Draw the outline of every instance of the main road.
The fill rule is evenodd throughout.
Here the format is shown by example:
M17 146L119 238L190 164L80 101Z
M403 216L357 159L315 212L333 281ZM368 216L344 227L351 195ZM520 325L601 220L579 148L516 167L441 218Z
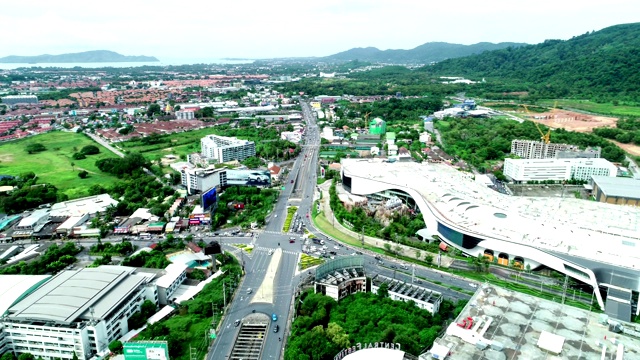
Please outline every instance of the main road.
M312 205L316 181L317 152L320 141L318 129L307 104L302 102L303 115L307 126L302 153L298 156L286 178L282 179L284 184L284 190L280 193L273 211L268 217L265 229L252 239L220 239L226 249L237 252L240 250L229 247L232 243L249 242L255 244L251 255L240 255L244 262L246 274L228 308L216 338L207 356L207 360L230 359L239 330L243 324L244 319L253 314L265 314L271 319L274 313L278 319L269 321L262 346L261 359L281 359L285 335L290 312L292 296L302 277L307 275L297 273L297 265L302 245L301 238L282 230L287 214L288 205L299 206L298 213L300 218L309 212ZM279 332L274 332L275 324L279 325ZM295 238L295 242L289 243L291 237Z

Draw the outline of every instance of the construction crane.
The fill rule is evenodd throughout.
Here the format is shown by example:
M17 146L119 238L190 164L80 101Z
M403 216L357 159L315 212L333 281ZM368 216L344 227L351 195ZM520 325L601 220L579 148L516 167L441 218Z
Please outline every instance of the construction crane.
M372 112L367 112L369 113L365 113L364 117L365 123L365 125L368 121L368 118L371 113Z
M541 135L541 141L545 143L545 144L549 144L550 140L551 128L549 128L546 134L544 133L537 122L532 120ZM533 118L528 108L525 104L522 104L522 106L525 110L527 114L530 118Z

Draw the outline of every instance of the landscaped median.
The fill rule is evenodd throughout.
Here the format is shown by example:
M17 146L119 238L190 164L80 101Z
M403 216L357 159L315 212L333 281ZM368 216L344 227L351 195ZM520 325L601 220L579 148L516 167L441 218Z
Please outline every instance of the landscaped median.
M252 254L251 253L254 248L254 246L249 244L234 244L233 246L238 248L244 251L248 254Z
M291 206L287 208L287 216L284 223L282 231L284 232L288 232L290 228L292 220L294 215L298 209L299 208L295 206Z
M324 263L324 259L317 257L316 257L302 253L300 258L299 267L300 271L302 271L314 266Z

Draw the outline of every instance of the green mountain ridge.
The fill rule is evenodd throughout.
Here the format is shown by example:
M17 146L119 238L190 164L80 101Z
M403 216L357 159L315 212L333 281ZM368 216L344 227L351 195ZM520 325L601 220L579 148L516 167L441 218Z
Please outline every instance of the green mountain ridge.
M75 53L71 53L56 55L47 54L35 56L19 56L13 55L0 58L0 63L27 63L31 64L50 63L90 63L123 62L156 62L160 61L156 57L150 56L126 56L112 51L104 50L96 50L94 51L90 51Z
M640 23L631 23L612 26L596 32L591 32L565 40L548 40L540 44L497 50L462 58L449 59L430 66L426 66L419 70L438 75L463 76L475 79L485 78L506 83L519 84L525 89L529 87L531 96L542 98L582 97L605 100L614 99L640 101Z
M399 49L380 50L374 47L356 48L321 58L326 61L349 61L356 60L369 62L403 64L426 64L440 61L451 58L463 57L484 52L512 47L514 48L529 45L524 43L515 43L511 42L495 43L483 42L470 45L465 45L442 42L429 42L409 50Z

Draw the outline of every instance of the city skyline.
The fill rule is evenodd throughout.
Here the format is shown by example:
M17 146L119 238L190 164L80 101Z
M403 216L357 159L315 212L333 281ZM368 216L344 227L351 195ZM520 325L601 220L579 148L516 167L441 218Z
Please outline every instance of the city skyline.
M251 0L226 3L214 6L199 0L188 0L179 4L163 2L113 0L108 6L87 8L86 3L73 0L62 3L32 0L5 4L0 15L0 32L12 35L2 37L0 57L15 55L26 56L69 53L105 49L128 55L154 56L164 62L186 59L199 60L230 58L257 59L291 57L323 57L358 47L376 47L380 49L410 49L428 42L445 42L468 45L480 42L521 42L533 44L549 39L566 39L614 25L638 21L636 15L640 3L629 0L615 0L605 3L594 0L588 0L577 3L563 0L552 2L489 0L481 3L465 0L456 2L454 6L446 2L435 3L404 0L389 2L378 0L327 0L320 3L295 2L291 0L277 0L268 4Z

